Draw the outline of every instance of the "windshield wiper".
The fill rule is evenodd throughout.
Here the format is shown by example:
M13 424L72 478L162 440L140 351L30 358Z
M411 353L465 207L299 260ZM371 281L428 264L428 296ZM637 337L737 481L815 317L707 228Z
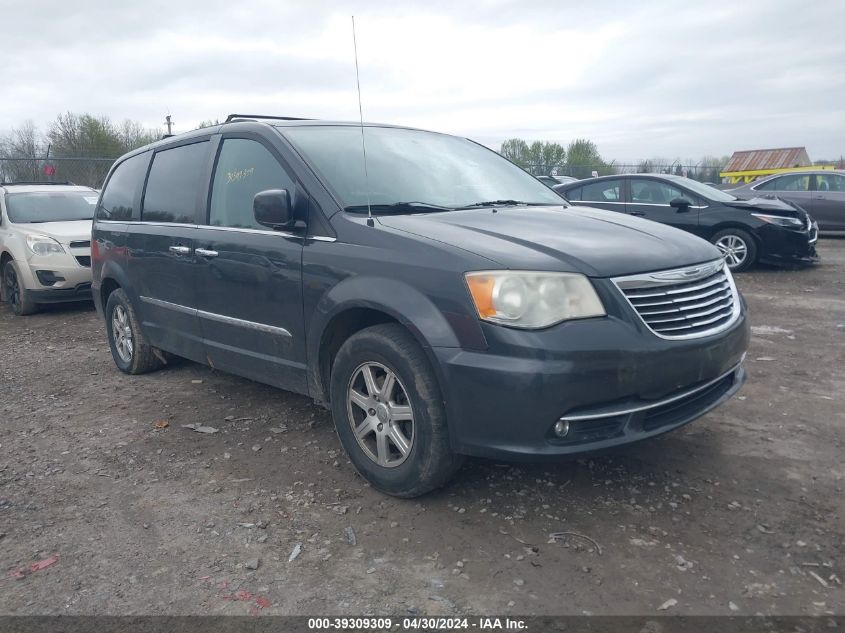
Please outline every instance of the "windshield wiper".
M528 202L509 199L503 199L499 200L483 201L461 206L460 209L464 209L478 207L511 206L559 206L557 203L537 202ZM562 206L563 202L563 198L560 206Z
M400 214L405 213L436 212L452 211L456 208L431 203L415 201L407 201L388 204L371 204L369 207L375 213L387 214L392 213ZM364 204L345 206L344 211L356 213L364 213L368 210L368 205Z

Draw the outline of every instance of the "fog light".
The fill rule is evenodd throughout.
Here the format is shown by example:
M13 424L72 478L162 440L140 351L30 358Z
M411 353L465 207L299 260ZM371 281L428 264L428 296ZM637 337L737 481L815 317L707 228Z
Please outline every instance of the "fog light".
M45 270L39 270L35 272L40 283L44 286L51 286L55 285L58 281L65 281L65 278L57 274L53 271Z
M554 430L555 434L559 437L564 437L568 434L569 430L569 421L559 420L554 424Z

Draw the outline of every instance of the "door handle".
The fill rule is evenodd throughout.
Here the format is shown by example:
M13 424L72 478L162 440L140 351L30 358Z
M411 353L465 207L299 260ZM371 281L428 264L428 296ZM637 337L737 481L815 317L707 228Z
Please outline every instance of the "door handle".
M194 251L196 255L203 257L210 258L217 257L218 253L217 251L199 248Z
M191 248L187 246L174 245L169 247L169 251L177 255L189 255L191 252Z
M642 212L632 211L627 213L630 215L640 217L644 217L645 215L646 214Z
M818 195L814 197L814 199L823 200L827 199L824 197L826 196Z

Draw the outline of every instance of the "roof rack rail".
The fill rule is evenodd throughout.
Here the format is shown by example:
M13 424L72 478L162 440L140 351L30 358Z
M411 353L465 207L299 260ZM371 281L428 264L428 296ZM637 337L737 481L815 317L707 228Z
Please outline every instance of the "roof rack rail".
M72 186L76 186L74 182L68 181L16 181L8 182L2 181L4 182L0 182L0 186L23 185L55 185Z
M225 123L231 122L238 119L255 120L260 119L283 120L291 121L304 120L313 120L313 119L301 117L278 116L266 115L244 114L229 114L225 121Z

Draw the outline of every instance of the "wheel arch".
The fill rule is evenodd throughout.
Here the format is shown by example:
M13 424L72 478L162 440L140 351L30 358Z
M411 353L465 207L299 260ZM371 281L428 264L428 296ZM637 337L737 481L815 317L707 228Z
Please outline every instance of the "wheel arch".
M106 262L99 272L97 283L93 285L95 296L95 304L102 317L105 318L105 309L110 295L116 290L120 288L124 289L131 298L131 294L129 291L129 282L128 277L123 269L117 265L111 262Z
M731 220L725 220L713 226L710 230L707 236L707 240L712 240L713 237L720 232L727 229L736 229L741 230L752 237L755 241L756 245L759 246L761 241L754 228L739 222Z
M4 302L7 300L6 295L5 280L3 276L6 263L15 260L10 251L4 249L0 255L0 301Z
M311 317L307 340L309 364L308 379L309 393L319 403L329 402L328 384L334 357L344 341L360 330L375 324L393 322L400 324L410 333L422 348L443 388L442 375L431 347L463 347L486 349L486 343L476 320L471 324L455 325L464 323L454 314L450 320L430 299L415 288L398 280L360 276L346 279L335 286L325 294L314 309Z

